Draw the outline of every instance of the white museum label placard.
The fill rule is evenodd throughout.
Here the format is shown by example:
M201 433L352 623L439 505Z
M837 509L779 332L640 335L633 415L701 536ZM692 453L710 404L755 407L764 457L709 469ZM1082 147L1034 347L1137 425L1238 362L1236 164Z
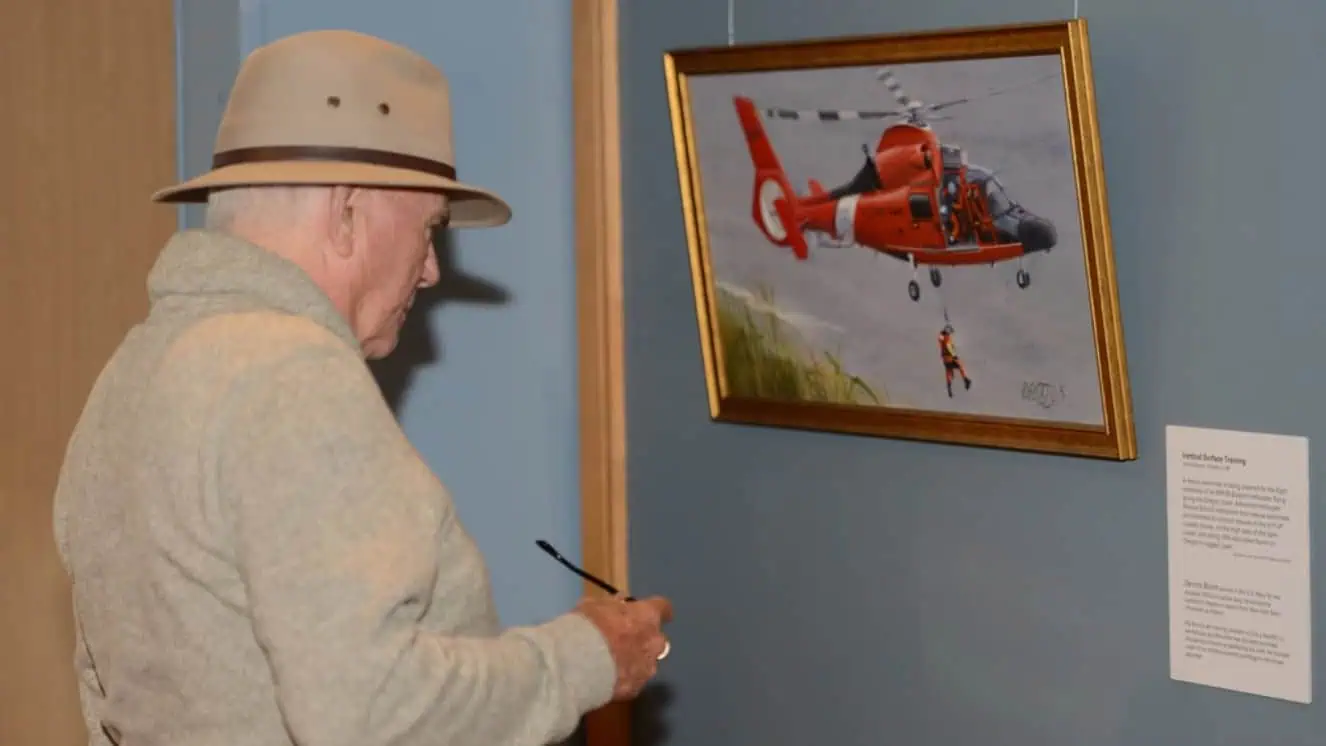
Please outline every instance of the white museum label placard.
M1169 562L1171 678L1177 680L1303 703L1311 702L1311 647L1309 491L1309 451L1307 438L1174 426L1166 429Z

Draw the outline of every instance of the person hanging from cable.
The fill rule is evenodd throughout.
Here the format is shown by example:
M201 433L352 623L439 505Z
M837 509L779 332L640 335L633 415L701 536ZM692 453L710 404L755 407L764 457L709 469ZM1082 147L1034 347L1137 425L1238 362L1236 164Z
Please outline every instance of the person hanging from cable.
M962 362L956 351L956 346L953 338L954 330L951 324L946 324L939 334L938 340L941 357L945 370L946 386L950 399L953 395L952 384L955 369L962 377L966 389L970 389L972 381L968 375Z

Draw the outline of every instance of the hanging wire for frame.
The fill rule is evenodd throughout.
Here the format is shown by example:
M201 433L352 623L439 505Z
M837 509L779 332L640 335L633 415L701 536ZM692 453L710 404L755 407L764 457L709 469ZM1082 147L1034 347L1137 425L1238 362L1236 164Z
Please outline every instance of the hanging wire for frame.
M728 0L727 10L728 10L727 24L728 36L728 46L734 45L735 39L735 0Z

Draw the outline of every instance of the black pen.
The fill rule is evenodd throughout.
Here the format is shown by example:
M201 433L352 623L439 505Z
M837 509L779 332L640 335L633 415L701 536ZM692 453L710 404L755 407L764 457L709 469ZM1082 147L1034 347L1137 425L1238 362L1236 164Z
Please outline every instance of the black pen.
M535 543L541 549L573 572L609 593L613 595L620 595L620 591L615 587L606 581L577 566L562 555L547 541L538 538ZM635 597L627 596L625 601L635 601Z

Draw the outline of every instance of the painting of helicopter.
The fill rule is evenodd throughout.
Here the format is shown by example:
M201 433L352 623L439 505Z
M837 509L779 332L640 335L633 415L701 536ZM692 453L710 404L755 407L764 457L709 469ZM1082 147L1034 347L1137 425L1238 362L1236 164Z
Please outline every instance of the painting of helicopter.
M836 247L857 245L909 263L914 273L907 289L912 301L920 300L921 288L915 277L919 266L928 266L931 285L942 285L941 266L990 264L1018 259L1016 283L1022 290L1030 286L1031 276L1020 260L1030 254L1050 251L1058 242L1055 224L1015 201L991 170L969 163L963 147L944 143L928 123L932 113L973 100L966 97L927 106L906 95L890 68L878 73L902 108L885 111L761 109L748 97L737 95L733 99L754 170L752 215L758 228L771 243L790 249L799 260L808 259L811 241ZM906 119L885 129L873 150L864 144L865 162L851 180L829 191L815 178L810 178L806 194L795 193L763 126L762 116L780 120L809 120L817 122Z
M949 441L960 433L1004 433L1054 449L1086 430L1115 432L1126 373L1119 367L1117 309L1099 144L1090 94L1089 67L1076 40L1082 24L1073 21L1007 29L980 29L687 50L666 57L678 182L711 411L715 418L843 431L918 434ZM636 255L661 277L664 259ZM1112 434L1097 442L1106 452L1117 447Z

